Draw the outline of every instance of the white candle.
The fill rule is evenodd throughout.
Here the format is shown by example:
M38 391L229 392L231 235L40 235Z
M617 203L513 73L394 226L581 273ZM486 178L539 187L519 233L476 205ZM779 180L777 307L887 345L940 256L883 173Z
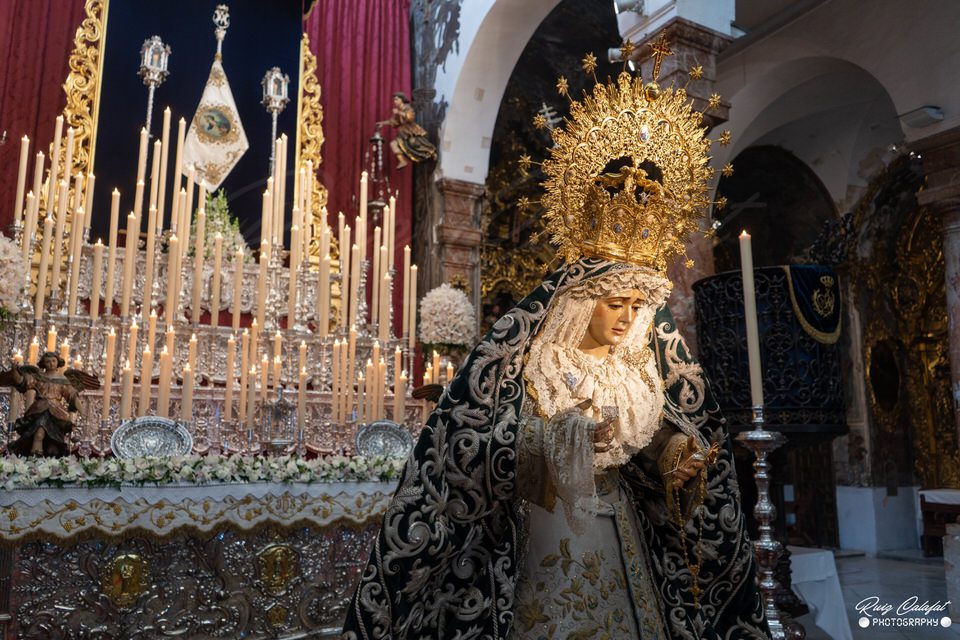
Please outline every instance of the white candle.
M197 217L194 254L194 259L193 282L191 304L191 316L192 322L195 326L199 324L202 313L202 303L201 301L203 273L205 241L205 210L201 204Z
M751 240L751 236L744 230L739 237L744 298L744 313L745 317L752 406L762 407L763 403L762 374L755 292Z
M370 320L371 324L378 324L380 308L380 295L381 273L380 260L382 255L380 251L381 243L381 226L376 226L374 230L373 255L373 269L371 274L372 286L372 293L370 305Z
M417 317L417 277L418 269L417 265L411 265L410 272L409 315L408 347L412 353L415 348Z
M267 180L267 188L262 195L261 224L261 245L271 242L272 236L271 228L273 220L273 213L271 195L271 191L273 184L273 179L272 177Z
M152 207L156 209L159 192L159 180L160 164L162 152L162 142L156 139L153 146L153 152L151 164L151 170L150 187L148 205L148 210ZM155 225L155 217L151 222Z
M228 337L226 359L225 388L223 419L225 421L230 421L232 417L232 404L234 380L234 372L236 341L232 334Z
M141 353L140 386L140 396L138 410L138 415L142 416L148 414L150 405L152 382L153 358L151 344L146 344Z
M192 421L193 415L194 370L189 363L184 366L182 373L183 377L181 409L181 420L188 421Z
M162 136L161 141L160 178L158 187L157 206L158 216L156 222L158 233L162 231L166 199L166 182L170 143L170 131L171 111L168 106L163 113Z
M252 427L254 419L256 394L256 365L251 365L248 375L248 379L249 387L247 391L247 402L245 411L246 415L246 423L248 427Z
M388 273L383 275L381 286L381 301L379 331L379 338L382 343L386 345L392 332L390 324L390 306L392 286L392 278Z
M67 311L68 315L77 315L78 311L77 308L79 293L79 283L80 265L82 258L82 223L85 215L82 206L75 211L73 219L71 223L71 252L72 262L70 266L71 271L69 275L70 281Z
M55 325L51 325L47 332L46 352L52 352L56 350L57 342L57 330Z
M402 326L401 336L407 336L409 328L409 308L410 302L409 298L410 284L410 277L411 255L410 247L408 245L404 247L403 277L402 308L402 316L401 320Z
M39 209L42 187L44 160L44 153L39 151L36 155L34 173L33 188L31 192L33 195L33 207L28 209L23 240L23 255L25 259L29 259L31 250L30 241L32 237L36 232L36 227L39 216Z
M357 323L359 307L359 281L361 269L360 258L360 250L357 244L353 244L350 254L341 253L341 260L350 260L351 264L350 275L350 286L349 297L350 301L349 326L355 326Z
M178 296L177 283L177 275L179 268L179 241L176 235L174 234L169 237L168 244L167 290L166 300L164 308L164 316L168 323L174 322Z
M137 246L136 218L132 212L127 217L123 276L121 298L121 317L127 318L129 314L131 298L133 284L136 272L135 266L138 252Z
M152 294L155 275L156 263L156 253L155 249L156 239L156 220L158 213L155 204L151 204L148 214L147 236L145 250L145 275L141 298L143 302L142 307L142 322L145 323L152 306Z
M298 284L297 277L299 263L300 239L300 233L298 225L294 224L291 228L291 244L289 264L288 268L287 317L287 329L292 329L296 324Z
M368 175L366 171L362 171L360 181L360 198L358 232L358 244L362 245L361 254L361 260L365 259L366 253L366 222L368 206Z
M341 279L340 283L341 291L341 309L339 326L340 330L346 330L346 327L352 324L351 319L355 316L359 303L358 294L359 270L355 268L355 264L351 264L350 254L343 247L351 247L351 230L350 226L345 226L343 236L345 243L341 245L340 265ZM345 286L349 288L344 292Z
M388 242L385 242L388 248L388 259L386 272L388 272L395 266L395 247L396 225L396 198L390 195L389 204L390 215L389 224L385 230Z
M85 236L88 235L91 227L93 210L92 210L96 176L91 172L88 173L84 201L84 210L87 214L84 220L84 228Z
M332 405L332 414L331 418L334 423L340 422L339 409L340 405L338 401L340 392L341 378L341 368L340 364L341 354L341 346L339 338L336 338L333 345L332 364L331 399Z
M330 290L330 264L331 260L329 254L325 254L322 258L318 275L318 290L316 314L318 331L320 337L328 336L329 330ZM341 304L346 305L346 299L341 295Z
M181 117L178 122L177 145L175 153L174 170L174 180L172 188L172 198L173 204L171 214L171 226L175 226L178 221L175 217L179 210L179 205L176 200L181 188L182 162L182 154L184 143L186 127L184 118Z
M51 163L50 171L48 181L47 208L48 214L56 210L56 200L59 181L59 162L61 147L61 142L63 123L63 116L58 116L55 123L55 127L50 159Z
M133 373L129 359L124 364L121 373L122 390L119 416L121 420L129 420L131 417L131 406L133 391Z
M354 394L353 381L355 378L357 330L355 326L350 326L347 356L347 372L346 381L348 386L347 393L347 405L348 409L353 405L354 399Z
M261 246L261 250L259 260L259 269L257 285L257 297L256 318L261 328L264 324L265 316L266 292L266 288L268 275L268 270L270 255L270 242L264 242Z
M17 183L14 208L14 225L21 225L23 218L23 207L25 191L30 141L28 137L24 135L21 140L21 144L19 162Z
M34 336L29 346L29 352L27 363L31 365L36 365L38 361L39 353L39 345L38 338Z
M298 384L298 400L297 407L298 429L303 432L305 426L306 400L305 394L306 390L307 372L305 368L301 368L299 373Z
M219 326L220 303L221 299L222 257L222 251L223 237L221 232L217 232L215 236L214 246L213 269L213 276L210 299L210 308L211 320L210 324L214 327Z
M129 327L128 344L128 352L127 359L135 366L138 339L138 332L139 328L135 318Z
M238 248L234 255L233 268L232 320L232 328L235 332L239 330L241 313L241 301L243 281L243 268L244 252L242 248Z
M53 218L49 215L45 217L43 225L43 233L41 245L41 251L35 300L34 305L34 319L38 321L42 319L46 290L46 281L50 255L50 249L53 233Z
M111 212L110 227L108 241L108 251L106 273L106 281L104 295L104 315L112 315L115 283L115 271L116 259L118 251L117 245L119 218L119 206L120 194L118 190L114 188L111 198Z
M100 298L100 293L102 282L102 265L104 245L99 238L94 246L94 256L93 260L91 289L89 310L91 322L96 322L99 316Z
M60 281L60 274L62 262L63 242L67 213L68 186L66 181L61 181L59 187L59 196L55 229L53 237L53 257L51 281L51 292L55 293L59 291Z
M70 177L73 172L73 156L76 131L74 127L68 127L67 132L67 138L64 156L64 163L62 169L62 180L69 183ZM59 199L57 204L59 207Z
M248 366L249 362L248 358L250 343L250 335L248 330L244 329L241 338L241 351L240 349L241 360L238 406L239 422L244 424L246 417L246 406L247 384Z
M103 391L101 411L101 420L106 422L109 418L110 407L112 395L112 386L114 365L115 361L116 339L116 334L112 326L106 337L105 356Z
M169 417L169 398L172 370L171 353L165 344L160 354L160 366L158 396L158 403L156 413L159 417Z

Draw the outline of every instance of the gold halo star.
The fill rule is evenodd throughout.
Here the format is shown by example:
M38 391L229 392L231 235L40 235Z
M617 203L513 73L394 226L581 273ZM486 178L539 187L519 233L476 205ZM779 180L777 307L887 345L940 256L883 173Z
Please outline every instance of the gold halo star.
M563 76L559 76L556 87L560 95L567 96L569 87L567 79Z
M532 161L531 156L524 154L520 156L518 164L522 172L526 175L529 171Z
M621 56L622 60L625 62L631 59L633 53L636 49L636 46L629 40L624 41L620 48Z
M534 126L538 129L544 129L547 125L547 121L544 115L538 113L533 119Z
M592 53L588 53L582 60L582 67L585 72L589 74L593 74L597 66L597 60L596 56Z
M695 262L691 259L687 259L685 263L685 265L687 269L691 269L695 266Z
M718 138L718 142L723 146L729 145L731 141L731 134L729 130L724 130Z
M517 200L517 207L521 210L525 210L529 207L530 203L529 198L524 196Z
M694 80L698 80L702 79L703 75L703 70L702 66L698 65L691 68L689 72L690 77Z
M708 109L715 109L719 107L721 100L721 96L717 93L712 93L708 101Z
M717 199L715 203L717 210L723 210L726 208L728 200L725 196L721 196L721 197Z
M726 163L721 172L724 177L729 177L733 175L734 170L732 164Z

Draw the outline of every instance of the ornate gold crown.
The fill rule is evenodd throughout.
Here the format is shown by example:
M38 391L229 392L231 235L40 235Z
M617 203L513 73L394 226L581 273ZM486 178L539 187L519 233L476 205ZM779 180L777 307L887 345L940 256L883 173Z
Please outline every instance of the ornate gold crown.
M551 130L554 146L542 166L546 176L543 199L545 227L562 258L570 262L585 256L635 264L665 272L669 259L684 253L685 242L696 229L709 203L707 184L715 172L708 166L711 141L705 137L703 114L695 110L684 88L660 88L656 83L663 56L671 53L663 37L652 46L654 59L653 80L648 83L624 70L615 81L596 82L591 94L584 93L582 101L571 100L570 114L563 124ZM593 74L597 59L590 53L583 61L583 70ZM634 47L628 40L621 49L624 60L629 59ZM561 76L556 87L562 95L567 95L567 80ZM708 109L718 106L721 98L715 93L708 102ZM700 79L703 69L696 67L690 71L691 79ZM721 144L729 144L729 132L724 131L719 138ZM539 128L548 124L542 115L534 119ZM524 155L520 163L525 170L533 162ZM729 165L723 169L726 176L733 171Z

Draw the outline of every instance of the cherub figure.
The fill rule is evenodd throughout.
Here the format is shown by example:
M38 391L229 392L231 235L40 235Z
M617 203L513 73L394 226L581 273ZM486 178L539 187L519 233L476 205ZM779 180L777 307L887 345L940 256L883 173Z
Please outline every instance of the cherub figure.
M85 389L100 389L100 383L97 377L75 369L66 369L62 374L59 370L65 366L64 360L55 352L44 352L37 366L18 366L0 374L0 384L9 385L28 396L29 406L22 417L15 422L14 429L20 437L9 445L9 451L21 456L32 455L58 457L67 456L70 450L69 438L75 423L73 415L78 409L79 392Z

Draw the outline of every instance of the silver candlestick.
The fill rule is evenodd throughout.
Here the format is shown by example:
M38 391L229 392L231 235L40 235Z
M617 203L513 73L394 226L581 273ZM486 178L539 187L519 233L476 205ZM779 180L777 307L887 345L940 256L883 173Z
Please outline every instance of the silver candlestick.
M764 598L765 612L773 640L785 640L785 632L774 600L779 589L779 583L775 577L774 572L783 548L781 543L773 537L772 521L776 518L776 509L770 499L769 490L769 467L768 456L785 442L785 438L781 433L764 429L763 406L752 406L752 422L754 428L736 435L736 439L753 453L756 459L754 463L755 475L758 497L754 510L754 515L758 522L759 539L753 543L761 574L759 585Z

